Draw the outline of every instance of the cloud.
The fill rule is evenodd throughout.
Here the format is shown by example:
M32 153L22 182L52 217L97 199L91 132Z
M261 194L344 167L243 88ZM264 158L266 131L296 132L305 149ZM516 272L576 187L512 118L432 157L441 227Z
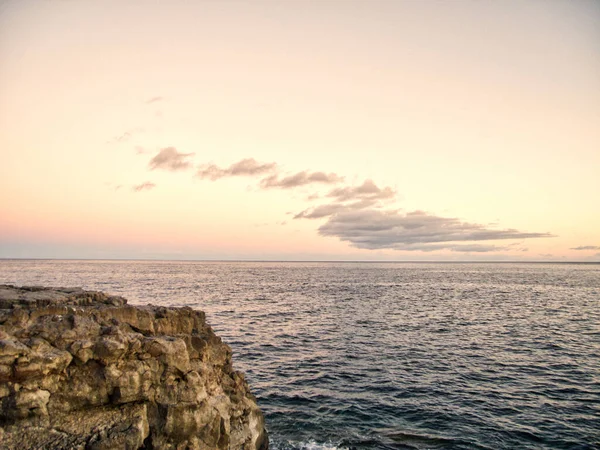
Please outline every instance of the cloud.
M151 182L144 182L144 183L137 185L133 186L132 189L134 192L138 192L146 190L150 190L156 187L156 184L155 184Z
M117 185L112 182L105 182L104 185L110 188L111 188L116 191L122 188L123 186L120 184Z
M160 150L150 161L149 166L151 170L160 169L174 171L185 170L191 167L191 162L187 159L194 155L194 153L180 153L173 147L168 147Z
M333 184L341 182L344 178L334 173L302 171L294 174L282 177L279 172L277 163L259 163L253 158L246 158L235 163L227 168L223 168L213 164L204 164L199 166L196 176L202 179L207 179L215 181L225 177L242 176L261 176L268 175L260 181L260 188L265 189L275 188L288 189L311 184Z
M293 219L299 219L303 218L312 219L317 219L330 216L339 212L356 210L368 208L373 206L378 202L375 200L371 200L367 199L365 200L361 200L350 204L338 203L326 204L307 209L295 215Z
M486 245L473 244L469 245L455 245L447 246L448 249L455 252L474 252L478 253L487 252L507 250L507 247L503 246L502 247L493 245Z
M391 199L395 197L397 193L395 190L390 187L379 188L372 180L368 179L360 186L338 188L333 190L326 195L329 197L334 198L338 201L346 201L360 199L380 200Z
M454 252L477 253L482 253L508 250L507 246L472 244L464 245L466 244L412 244L408 245L405 245L401 248L396 248L397 250L412 251L419 251L428 252L440 250L449 250Z
M130 140L134 133L133 131L127 131L122 134L114 137L106 143L122 143L126 142Z
M130 141L133 136L140 133L144 131L144 129L139 127L137 127L129 130L119 135L114 137L108 141L107 140L107 144L117 144L124 143Z
M215 181L221 178L233 176L251 176L262 175L274 171L277 165L274 163L258 163L254 158L247 158L233 164L225 169L212 164L205 164L200 166L196 174L200 178Z
M335 203L321 205L307 209L295 215L294 219L306 218L309 219L317 219L326 217L346 211L353 211L382 206L380 201L393 199L397 194L391 187L380 188L371 180L366 180L362 185L337 188L329 192L326 197L336 199ZM421 212L414 212L408 214L416 214Z
M337 183L343 181L344 178L334 173L317 172L301 171L301 172L281 178L276 174L268 177L261 180L260 185L263 189L275 188L289 189L314 183L329 184Z
M160 102L164 100L165 99L161 96L155 96L157 97L153 97L145 101L146 104L150 104Z
M463 222L457 218L437 216L420 210L408 212L381 209L384 205L399 198L397 191L389 186L379 186L370 178L359 185L335 187L322 197L315 193L306 199L313 200L319 198L328 199L330 203L314 206L293 215L293 219L327 219L317 230L321 236L338 238L356 248L376 250L386 249L429 252L439 250L467 253L482 253L502 251L527 251L520 242L501 246L480 242L485 241L516 240L553 237L551 233L525 232L514 229L499 229L495 226ZM221 167L211 163L199 165L196 174L198 178L214 181L227 177L243 176L260 177L259 185L261 189L289 189L314 184L327 185L344 182L344 177L332 172L312 171L306 170L283 176L277 163L261 163L252 158L245 158L227 167ZM180 154L173 146L161 150L150 162L150 169L180 170L189 168L192 164L187 160L194 153ZM576 249L593 249L589 246Z
M585 246L581 246L572 248L569 249L574 250L579 250L577 251L586 250L600 250L600 246L586 245Z
M366 249L384 249L429 251L444 249L465 252L482 252L503 250L508 247L472 244L476 241L554 237L548 233L532 233L509 229L498 230L487 228L482 225L462 222L458 219L436 216L420 211L402 214L398 211L384 211L373 209L365 210L342 210L330 216L327 222L318 229L320 235L339 238L357 248ZM469 244L460 244L465 241Z

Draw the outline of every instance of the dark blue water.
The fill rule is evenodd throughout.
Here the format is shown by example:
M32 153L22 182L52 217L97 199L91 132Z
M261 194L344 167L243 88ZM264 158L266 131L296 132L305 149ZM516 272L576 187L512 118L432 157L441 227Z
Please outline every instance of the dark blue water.
M124 295L133 303L187 305L204 310L214 328L234 350L234 367L244 371L265 414L274 449L326 448L389 449L481 449L600 448L600 265L570 264L241 263L54 261L0 261L0 283L78 286Z

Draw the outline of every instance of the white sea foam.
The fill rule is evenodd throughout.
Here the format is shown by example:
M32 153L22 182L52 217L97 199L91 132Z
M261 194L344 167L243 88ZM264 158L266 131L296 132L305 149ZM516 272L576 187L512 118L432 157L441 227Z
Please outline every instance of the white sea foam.
M306 442L288 441L284 444L273 443L269 446L273 450L315 450L348 450L348 447L342 447L338 446L333 443L329 442L324 443L318 442L314 440L311 440Z

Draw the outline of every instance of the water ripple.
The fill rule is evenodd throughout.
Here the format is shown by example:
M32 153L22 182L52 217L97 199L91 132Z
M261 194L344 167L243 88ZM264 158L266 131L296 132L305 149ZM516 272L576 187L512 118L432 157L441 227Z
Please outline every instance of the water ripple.
M124 295L134 303L154 303L203 309L216 331L232 346L236 368L244 371L264 411L274 450L401 449L600 449L600 266L577 264L235 263L72 261L0 261L0 282L19 284L74 285Z

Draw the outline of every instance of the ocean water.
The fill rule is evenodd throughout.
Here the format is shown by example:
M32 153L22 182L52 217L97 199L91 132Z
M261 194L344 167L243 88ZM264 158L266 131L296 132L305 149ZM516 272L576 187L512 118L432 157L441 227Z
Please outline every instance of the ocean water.
M600 264L424 263L332 263L85 261L5 260L0 261L0 283L21 285L80 286L122 295L135 304L185 305L204 310L215 331L234 349L234 368L244 371L265 415L273 449L583 449L600 448Z

